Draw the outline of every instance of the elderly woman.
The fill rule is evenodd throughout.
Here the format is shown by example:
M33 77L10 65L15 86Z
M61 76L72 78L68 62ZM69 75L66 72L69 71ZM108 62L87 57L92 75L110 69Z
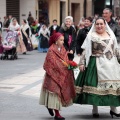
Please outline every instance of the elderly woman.
M73 60L74 56L75 49L76 45L76 32L75 28L72 27L73 19L73 17L71 16L67 16L65 19L65 24L64 22L59 30L60 33L64 34L64 45L65 49L69 52L68 56L70 60Z
M44 69L46 72L42 88L41 93L40 99L40 103L41 105L45 105L47 107L50 114L52 116L54 115L53 110L55 113L55 120L65 120L65 118L60 115L59 110L61 110L61 107L64 106L68 106L72 104L72 100L74 99L76 94L75 95L74 82L74 75L72 71L73 70L68 70L66 66L63 63L63 61L68 63L69 60L68 59L67 52L64 47L63 45L64 41L64 38L62 34L60 33L54 33L50 38L49 44L50 42L50 47L47 54L44 64Z
M120 112L119 114L116 108L118 106L120 106L120 65L118 62L117 57L119 52L118 51L117 41L115 36L111 29L110 29L108 25L103 18L97 18L91 29L88 34L82 46L84 50L81 56L80 61L80 72L76 81L76 86L77 96L75 100L75 103L82 104L88 104L93 105L93 109L92 114L93 112L93 117L99 117L98 108L97 106L110 106L110 114L113 118L113 115L117 117L120 117Z

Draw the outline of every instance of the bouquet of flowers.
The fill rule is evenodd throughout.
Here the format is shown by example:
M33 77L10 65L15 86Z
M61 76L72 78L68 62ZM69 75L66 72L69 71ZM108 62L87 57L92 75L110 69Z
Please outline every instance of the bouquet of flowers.
M77 63L73 61L69 61L68 63L64 61L62 61L64 65L69 69L67 70L72 70L77 68L78 66L78 64Z

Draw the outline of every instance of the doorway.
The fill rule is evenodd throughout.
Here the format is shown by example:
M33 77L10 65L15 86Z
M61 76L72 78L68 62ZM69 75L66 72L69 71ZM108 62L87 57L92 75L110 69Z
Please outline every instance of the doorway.
M71 6L71 17L72 15L74 19L74 23L76 26L79 22L80 18L80 4L78 3L72 3Z
M60 25L63 23L66 16L66 2L61 1L60 4Z
M49 23L49 16L48 5L48 1L44 0L39 0L38 4L39 10L38 14L39 18L39 23L46 24L48 27Z

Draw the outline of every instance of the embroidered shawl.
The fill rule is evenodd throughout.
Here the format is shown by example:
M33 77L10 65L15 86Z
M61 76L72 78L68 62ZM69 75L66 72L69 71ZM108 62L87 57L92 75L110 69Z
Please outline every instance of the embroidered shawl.
M68 60L67 53L64 47L62 47L60 51L58 49L54 43L53 45L50 46L52 47L50 47L45 60L44 66L43 66L46 72L45 78L44 82L43 87L44 88L50 91L51 92L52 92L56 93L59 97L63 105L68 105L73 98L75 97L74 80L74 75L72 70L68 70L66 66L64 66L61 60L64 60L66 63Z

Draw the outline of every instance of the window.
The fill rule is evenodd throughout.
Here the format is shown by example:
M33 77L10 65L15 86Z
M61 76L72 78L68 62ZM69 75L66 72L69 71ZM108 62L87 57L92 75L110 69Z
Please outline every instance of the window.
M106 0L105 3L105 5L109 6L110 4L110 0Z

